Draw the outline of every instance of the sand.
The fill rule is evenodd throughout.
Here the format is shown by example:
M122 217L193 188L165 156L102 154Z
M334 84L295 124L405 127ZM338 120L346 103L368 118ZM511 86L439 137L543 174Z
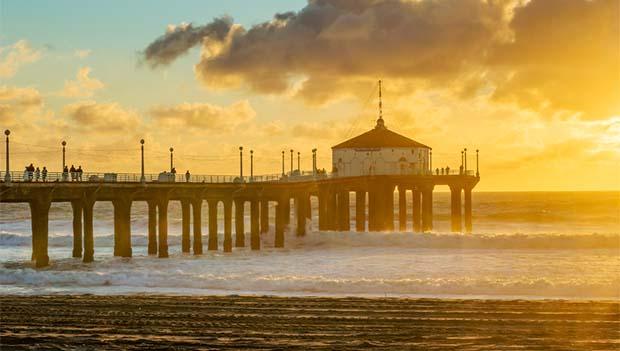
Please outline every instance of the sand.
M402 349L523 350L620 350L620 303L610 302L453 300L432 299L271 297L211 296L207 297L173 296L82 296L0 296L0 350L31 349L129 350L142 349L159 350L230 349L293 350L332 349L345 350L374 349L397 350Z

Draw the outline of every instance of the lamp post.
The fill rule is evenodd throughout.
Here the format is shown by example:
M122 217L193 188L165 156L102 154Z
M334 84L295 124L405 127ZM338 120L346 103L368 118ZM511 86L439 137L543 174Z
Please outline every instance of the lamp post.
M243 147L241 146L239 147L240 163L240 178L243 182Z
M285 152L284 150L280 153L282 153L282 176L286 175L285 174L285 166L284 162Z
M251 160L250 167L250 181L253 181L253 150L250 150L250 162Z
M293 149L290 149L290 159L291 157L290 164L290 170L292 176L293 173Z
M61 143L62 147L62 169L63 173L66 166L65 158L66 150L66 141L63 140Z
M145 140L143 139L140 140L141 148L141 176L140 180L144 185L145 181L145 176L144 157L144 146Z
M300 152L297 152L297 170L299 174L300 172Z
M316 154L317 150L315 147L313 150L312 148L312 152L313 160L312 158L313 175L316 175L316 170L317 172L316 165Z
M173 147L171 147L169 148L170 154L170 172L172 172L174 168L173 159L173 151L174 151Z
M429 166L431 174L433 173L432 168L432 149L430 149L430 166Z
M464 148L464 174L467 174L467 148Z
M476 149L476 177L479 177L479 151L480 150Z
M10 168L9 163L9 140L10 130L6 129L8 130L3 131L6 137L6 171L5 175L4 180L7 184L11 182Z
M464 167L464 152L465 151L461 150L461 160L460 173L462 174Z

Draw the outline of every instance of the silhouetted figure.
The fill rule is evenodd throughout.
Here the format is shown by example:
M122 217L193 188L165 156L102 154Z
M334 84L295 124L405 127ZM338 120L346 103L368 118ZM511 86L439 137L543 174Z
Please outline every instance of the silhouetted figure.
M75 181L77 179L76 168L72 165L69 171L70 171L71 177L71 181Z
M82 171L81 165L79 165L77 170L76 170L78 181L82 182L83 169Z
M40 178L40 171L39 167L36 167L35 172L35 181L38 182Z
M27 167L28 175L28 181L32 181L33 179L35 168L32 163Z
M48 172L45 166L44 166L41 173L42 173L42 181L45 182L46 182L47 178L47 174Z
M68 167L65 165L63 170L62 179L64 181L68 181L68 177L69 171Z
M29 170L28 166L26 166L23 174L23 181L28 181L28 178Z
M462 175L463 173L463 165L461 165L459 169L459 174Z
M439 175L439 168L436 168L436 175Z
M186 183L187 182L191 181L190 180L191 175L190 174L189 170L187 170L185 174Z
M446 175L449 175L450 168L447 166L446 167Z

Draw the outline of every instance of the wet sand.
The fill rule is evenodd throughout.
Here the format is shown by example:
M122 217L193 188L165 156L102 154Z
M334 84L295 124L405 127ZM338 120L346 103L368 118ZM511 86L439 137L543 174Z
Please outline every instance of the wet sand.
M194 297L176 296L82 296L0 296L0 350L36 349L125 350L143 349L158 350L232 349L291 350L331 349L354 350L371 348L388 350L411 349L431 350L442 349L479 350L523 349L528 350L620 350L620 303L610 302L520 301L366 298L257 297L225 296Z

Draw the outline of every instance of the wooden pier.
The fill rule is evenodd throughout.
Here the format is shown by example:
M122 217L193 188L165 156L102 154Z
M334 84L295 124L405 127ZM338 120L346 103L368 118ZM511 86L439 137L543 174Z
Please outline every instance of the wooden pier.
M97 201L110 201L114 208L114 256L132 257L131 236L131 206L134 201L145 201L148 205L148 253L163 258L168 257L168 205L170 201L180 201L182 212L182 251L203 254L202 205L208 206L208 233L206 245L208 250L218 250L218 232L217 209L221 201L224 209L224 228L223 252L231 252L233 246L242 247L246 245L244 222L244 204L250 202L250 246L252 250L260 250L260 234L269 231L269 202L275 203L275 247L284 247L285 231L287 227L294 228L298 236L306 235L306 221L311 218L310 197L318 197L318 221L320 231L350 231L350 195L355 196L355 231L394 231L394 206L398 208L398 231L407 230L407 217L411 216L414 232L426 232L432 230L432 197L435 186L446 185L451 189L452 232L472 231L472 191L480 177L467 174L455 175L391 175L347 177L314 177L296 180L287 179L252 182L209 183L203 182L164 183L150 182L16 182L0 184L0 202L26 203L30 204L32 227L32 258L37 268L49 265L48 246L48 217L52 202L70 202L73 210L73 257L82 257L84 262L92 262L94 258L93 207ZM407 213L407 190L412 192L412 214ZM233 241L233 206L235 215L235 237ZM295 206L295 219L291 221L291 206ZM398 195L395 202L395 191Z

